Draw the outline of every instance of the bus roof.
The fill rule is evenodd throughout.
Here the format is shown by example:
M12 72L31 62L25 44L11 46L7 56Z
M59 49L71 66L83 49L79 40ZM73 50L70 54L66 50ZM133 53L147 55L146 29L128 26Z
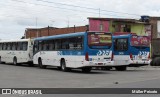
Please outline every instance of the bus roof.
M55 39L68 37L81 36L85 34L87 32L76 32L78 33L74 33L64 34L51 36L41 37L33 39L35 40L46 40Z
M31 40L32 39L12 39L10 40L0 40L0 43L7 42L23 42Z
M124 35L118 35L112 37L114 38L124 38L129 37L133 34L126 34Z
M123 35L127 35L129 34L134 35L138 35L136 33L132 32L117 32L113 33L114 36Z

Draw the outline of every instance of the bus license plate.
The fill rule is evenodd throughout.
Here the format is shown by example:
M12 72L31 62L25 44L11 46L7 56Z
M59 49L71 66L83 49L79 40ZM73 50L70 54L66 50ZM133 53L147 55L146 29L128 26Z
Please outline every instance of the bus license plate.
M103 65L103 63L99 63L96 65Z
M142 56L139 56L140 59L142 59Z

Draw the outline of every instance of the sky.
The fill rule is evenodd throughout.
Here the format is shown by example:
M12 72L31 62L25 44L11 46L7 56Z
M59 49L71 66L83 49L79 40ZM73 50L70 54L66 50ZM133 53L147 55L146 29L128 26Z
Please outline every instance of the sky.
M79 26L83 26L88 24L88 17L92 17L113 18L125 18L140 19L140 16L144 15L153 16L160 16L160 0L0 0L0 38L1 40L6 39L20 39L24 34L26 28L41 28L49 26L54 27L62 28L67 27Z

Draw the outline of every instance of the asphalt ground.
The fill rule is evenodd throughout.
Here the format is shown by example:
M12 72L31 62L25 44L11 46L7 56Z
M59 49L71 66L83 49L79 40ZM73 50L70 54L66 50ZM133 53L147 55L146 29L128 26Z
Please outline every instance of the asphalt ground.
M49 67L46 69L41 69L37 66L33 67L29 67L25 64L21 66L16 66L8 64L0 64L0 87L3 88L160 88L160 67L153 67L149 66L139 67L129 67L128 66L127 71L118 71L114 70L114 69L109 71L103 70L93 70L89 73L82 73L81 70L76 69L71 71L72 72L63 72L54 67ZM90 94L80 95L82 94L64 94L60 95L54 94L54 97L106 97L117 97L117 95L110 95ZM159 97L160 95L146 95L120 94L119 97ZM44 95L9 95L11 96L5 95L0 95L3 97L15 97L19 96L32 97L44 97ZM45 95L45 97L53 97L53 95Z

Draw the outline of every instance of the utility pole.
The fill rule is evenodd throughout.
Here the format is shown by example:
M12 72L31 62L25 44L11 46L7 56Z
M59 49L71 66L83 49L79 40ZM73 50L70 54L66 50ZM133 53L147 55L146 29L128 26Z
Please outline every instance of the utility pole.
M70 24L69 18L68 16L67 25L68 23L68 29L69 27L69 22Z
M36 19L36 30L37 38L39 36L38 33L37 22L37 16Z

